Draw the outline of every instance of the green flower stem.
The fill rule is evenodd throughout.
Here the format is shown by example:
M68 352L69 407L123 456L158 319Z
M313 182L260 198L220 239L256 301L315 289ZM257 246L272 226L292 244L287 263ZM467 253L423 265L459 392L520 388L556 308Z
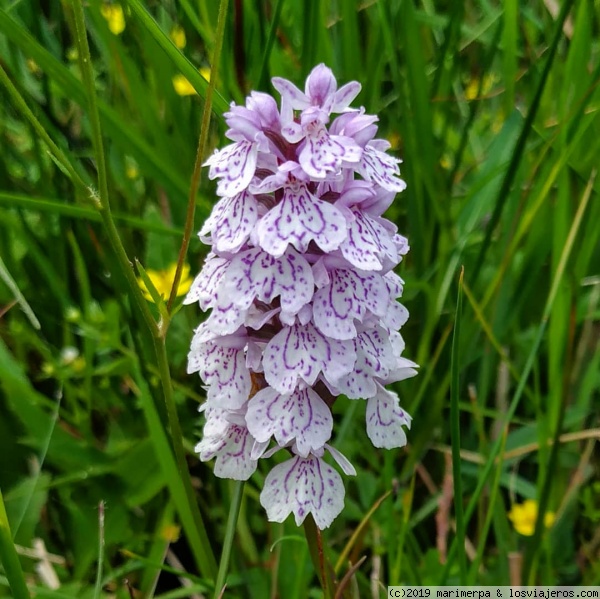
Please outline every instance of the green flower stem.
M166 352L164 332L169 324L163 319L157 324L138 285L133 267L125 251L111 213L108 194L106 165L93 76L93 71L86 31L82 0L71 0L81 70L89 105L89 115L92 131L92 138L98 171L99 196L93 196L94 202L101 216L110 246L116 254L120 270L148 328L152 333L158 368L163 390L172 442L175 453L178 470L184 484L186 495L200 541L194 553L199 571L208 578L214 578L216 571L216 564L204 525L193 492L185 458L181 431L172 392L172 385Z
M30 595L25 581L21 565L13 541L3 499L1 489L0 490L0 561L3 565L6 576L14 599L29 599Z
M244 485L244 481L235 481L233 494L230 507L221 557L215 586L214 599L218 599L221 595L226 579L231 556L231 552L243 495Z
M333 570L325 555L322 540L322 535L311 514L308 514L303 525L311 559L318 576L324 595L324 599L333 599L336 588Z
M206 93L199 139L193 172L190 186L184 231L181 247L179 252L176 271L167 306L168 311L171 312L181 278L182 271L193 230L197 191L200 183L203 157L205 153L210 125L212 104L221 52L229 0L221 0L219 10L215 43L212 63L210 80ZM166 328L164 334L166 335Z

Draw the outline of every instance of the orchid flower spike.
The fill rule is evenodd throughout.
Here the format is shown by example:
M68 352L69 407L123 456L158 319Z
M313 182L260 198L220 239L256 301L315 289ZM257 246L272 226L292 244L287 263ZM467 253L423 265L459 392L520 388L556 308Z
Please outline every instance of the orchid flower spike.
M253 92L242 106L233 104L225 115L231 144L216 152L206 161L211 179L217 179L218 201L198 236L212 247L184 302L199 303L201 310L211 310L210 316L196 329L188 359L188 373L198 372L206 388L204 436L196 448L202 461L216 458L214 471L217 476L246 481L263 461L282 448L290 458L276 465L267 475L260 498L270 521L281 522L293 513L298 526L310 512L321 529L329 526L344 507L344 486L338 470L323 459L327 452L345 475L357 474L348 460L330 444L333 431L331 407L339 396L366 401L366 434L377 448L403 447L412 418L400 407L399 397L384 386L416 375L417 364L402 356L405 345L399 331L409 314L399 302L404 282L393 271L408 250L408 242L382 214L406 185L400 177L399 160L386 153L389 143L376 137L376 117L349 106L361 89L357 81L339 87L331 70L321 63L308 76L304 92L285 79L273 78L273 85L281 96L281 109L270 95Z

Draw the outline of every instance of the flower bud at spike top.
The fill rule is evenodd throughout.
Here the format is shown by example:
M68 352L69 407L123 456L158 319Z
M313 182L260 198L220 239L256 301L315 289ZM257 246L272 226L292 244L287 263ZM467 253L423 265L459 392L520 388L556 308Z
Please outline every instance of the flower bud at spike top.
M247 480L257 468L257 463L284 448L289 458L270 469L259 497L270 521L283 522L292 512L299 526L310 512L320 529L328 527L343 508L344 488L339 471L323 459L326 451L345 475L357 474L349 461L332 446L333 426L331 406L338 396L366 401L366 434L377 448L403 447L412 418L401 408L398 396L384 386L415 375L417 364L402 356L404 343L399 331L409 314L399 302L404 282L392 270L409 250L406 238L382 214L406 185L399 175L399 160L386 153L390 143L376 137L376 117L349 106L362 88L357 81L339 87L331 70L321 63L307 77L304 93L289 81L276 77L271 81L281 97L280 105L266 93L252 92L243 107L233 104L225 115L231 142L208 158L209 179L216 179L219 199L198 236L212 247L185 300L212 312L195 331L188 360L188 373L198 372L205 386L208 401L201 407L206 419L202 439L195 449L203 462L215 458L214 473L220 477Z

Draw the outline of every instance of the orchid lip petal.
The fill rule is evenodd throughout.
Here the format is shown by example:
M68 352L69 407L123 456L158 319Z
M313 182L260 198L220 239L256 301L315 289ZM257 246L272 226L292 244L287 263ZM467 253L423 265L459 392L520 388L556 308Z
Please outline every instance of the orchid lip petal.
M378 380L389 376L396 366L397 362L393 346L388 335L384 329L378 327L361 332L355 340L357 358L353 370L338 380L336 384L339 390L351 399L361 399L373 397L377 392L377 386Z
M291 248L287 249L283 256L276 258L260 248L252 248L238 254L231 262L218 290L218 294L230 298L235 305L246 310L256 299L268 303L272 302L275 297L279 297L282 310L292 314L297 314L303 306L311 301L314 285L312 271L305 259Z
M195 447L202 461L206 461L216 457L214 472L219 478L228 478L236 480L247 480L257 468L257 461L251 457L251 452L254 445L254 441L246 428L238 425L230 425L224 434L216 437L207 436Z
M374 218L354 207L351 211L354 217L348 228L348 235L345 241L341 244L340 249L344 257L354 266L363 270L382 270L385 257L393 263L397 262L397 249L389 232Z
M246 242L255 226L258 216L258 206L254 197L247 190L230 197L222 198L215 206L210 216L205 223L199 234L202 241L212 243L215 249L220 252L237 252Z
M313 300L313 310L315 326L324 334L335 339L353 339L357 334L355 320L362 321L365 314L369 311L379 316L384 315L389 302L389 294L383 277L376 273L368 273L360 274L353 270L343 269L334 269L329 274L329 284L316 291Z
M188 373L198 372L208 386L208 400L212 401L218 397L219 405L233 409L243 406L247 399L251 390L251 377L245 362L244 348L227 347L215 341L209 341L192 348L188 356Z
M375 447L390 449L406 445L407 439L403 427L410 428L411 418L405 411L400 408L398 396L380 386L377 394L368 400L366 414L367 434Z
M305 326L297 325L285 327L270 340L265 349L263 364L267 383L282 394L292 393L301 380L311 387L321 373L333 384L352 370L357 355L351 344L325 338L312 324Z
M213 305L216 299L213 292L218 286L229 265L228 259L218 257L213 254L206 259L204 266L200 273L196 277L193 282L188 293L184 299L184 304L190 304L198 301L202 309L206 310Z
M301 389L297 389L289 395L283 395L270 387L266 387L253 396L249 401L246 419L248 429L258 441L267 442L273 435L279 446L284 446L295 440L298 453L305 458L311 452L324 446L331 436L333 421L330 409L314 390L308 387Z
M282 201L269 211L259 222L257 226L257 235L260 246L267 252L276 257L282 256L290 243L301 252L306 252L309 244L312 239L326 253L338 248L346 237L346 220L340 212L334 206L315 197L308 191L305 185L301 184L295 190L291 186L285 187Z
M260 497L261 504L265 508L269 520L275 522L283 522L290 514L294 513L296 525L300 526L308 514L312 514L316 524L321 529L327 528L342 510L344 501L344 489L341 477L336 471L319 457L310 455L307 457L297 456L274 467L267 476Z
M339 171L343 163L357 163L361 159L362 149L350 138L343 136L330 135L324 126L316 125L308 132L302 149L299 155L299 162L305 172L311 177L318 179L323 179L330 173L335 173Z
M210 179L220 178L217 188L217 195L231 197L243 191L250 184L256 168L258 150L255 143L246 140L242 140L215 152L204 164L210 166L209 175Z

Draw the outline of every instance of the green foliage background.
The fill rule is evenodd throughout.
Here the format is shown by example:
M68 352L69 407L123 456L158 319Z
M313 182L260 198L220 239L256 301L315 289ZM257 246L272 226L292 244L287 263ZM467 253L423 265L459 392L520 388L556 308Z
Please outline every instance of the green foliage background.
M112 34L97 0L84 5L106 169L99 158L89 86L82 77L76 32L78 1L1 0L0 7L0 471L0 562L0 596L74 597L179 597L211 595L226 533L229 506L241 488L218 478L192 454L202 426L196 410L204 397L198 378L184 373L190 337L201 316L191 307L173 313L165 342L147 322L160 316L154 303L139 309L123 256L115 252L116 232L130 261L158 270L178 260L207 84L197 69L211 66L215 45L223 41L220 63L212 65L215 88L207 151L224 144L222 111L255 88L272 93L270 76L284 76L299 85L319 61L332 67L340 83L358 79L364 88L357 102L380 117L380 135L392 141L408 186L387 214L409 238L411 251L400 267L410 319L403 331L408 355L421 365L420 376L395 386L413 419L408 448L388 452L373 449L364 432L364 404L341 399L335 404L336 445L357 467L358 477L346 481L346 508L322 539L340 580L363 555L366 559L340 591L344 597L384 597L387 584L481 583L600 584L600 308L600 158L600 3L596 0L554 2L390 0L338 1L231 0L222 41L217 31L218 2L126 0L124 32ZM268 523L257 499L267 470L263 465L243 489L225 597L320 597L321 593L303 533L290 519L282 525ZM529 498L556 514L555 525L528 538L517 534L507 516L511 505ZM196 199L195 231L215 204L214 185L204 173ZM42 538L60 586L52 591L31 548ZM193 238L187 260L197 272L208 249ZM199 94L179 97L171 79L182 72ZM180 52L168 38L174 26L184 27L188 43ZM111 232L100 181L103 170L116 229ZM183 436L174 435L171 407L175 405ZM99 502L105 502L103 529L99 524ZM191 478L179 471L185 457ZM165 403L162 383L173 392Z

